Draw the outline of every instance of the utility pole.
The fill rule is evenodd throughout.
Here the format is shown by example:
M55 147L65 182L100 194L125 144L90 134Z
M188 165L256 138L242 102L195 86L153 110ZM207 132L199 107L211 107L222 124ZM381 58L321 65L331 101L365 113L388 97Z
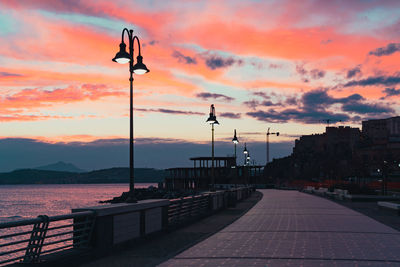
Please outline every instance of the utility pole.
M342 120L327 119L325 119L321 121L326 122L327 126L328 127L329 127L331 123L343 122L342 121Z
M269 162L269 135L274 135L279 136L279 132L270 132L270 128L269 127L266 133L266 166Z

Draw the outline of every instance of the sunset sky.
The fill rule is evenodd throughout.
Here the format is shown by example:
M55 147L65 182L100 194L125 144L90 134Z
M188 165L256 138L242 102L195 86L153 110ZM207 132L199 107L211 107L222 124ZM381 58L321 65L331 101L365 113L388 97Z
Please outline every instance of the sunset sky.
M400 77L400 0L286 1L193 1L55 0L0 0L0 155L3 160L21 142L29 143L20 154L14 153L13 165L18 160L25 160L21 167L29 167L63 159L84 168L93 169L109 165L81 164L78 151L71 157L43 155L38 145L49 146L86 148L96 146L126 145L129 134L129 67L110 61L118 50L123 27L131 28L141 41L143 59L150 72L134 78L135 135L137 145L145 150L145 145L167 147L170 154L180 153L179 161L161 163L162 159L152 160L153 150L136 154L139 167L150 167L186 164L183 158L207 154L211 135L210 126L206 124L210 104L214 104L220 125L216 126L215 137L217 141L216 154L222 157L230 153L233 129L237 129L240 145L246 142L256 150L256 162L265 164L265 133L267 128L281 132L280 137L272 136L271 158L289 154L294 141L299 135L323 132L326 124L323 120L342 121L336 124L360 127L361 120L399 115ZM127 166L127 154L124 149L120 161L112 164ZM174 144L189 146L182 152L174 152ZM13 169L0 164L0 171Z

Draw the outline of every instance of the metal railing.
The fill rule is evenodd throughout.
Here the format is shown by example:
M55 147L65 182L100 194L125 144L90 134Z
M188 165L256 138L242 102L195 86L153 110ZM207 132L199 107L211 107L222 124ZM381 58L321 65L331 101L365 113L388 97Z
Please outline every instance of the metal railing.
M235 206L237 202L249 197L252 191L254 191L254 187L246 186L247 187L234 188L213 193L206 193L199 195L177 199L170 200L170 204L168 207L168 227L173 227L196 219L200 217L212 214L212 213L229 206Z
M26 263L37 263L41 261L43 256L67 250L90 247L92 233L94 229L96 214L94 211L84 211L74 213L49 217L45 215L41 215L36 218L9 222L0 223L0 266L7 264L19 262ZM172 199L166 208L167 210L162 220L168 223L166 227L175 227L202 217L210 215L217 211L229 206L235 206L237 201L243 200L249 196L254 189L253 187L243 187L227 190L225 190L177 199Z
M40 257L44 255L74 248L83 248L88 247L93 229L95 216L94 211L83 211L64 215L52 216L41 215L36 218L9 222L0 223L0 266L18 261L25 263L36 263L40 261Z
M208 193L200 195L178 199L174 199L170 200L170 204L168 207L168 225L171 226L178 225L191 219L197 218L207 213L209 209L209 199L210 197Z

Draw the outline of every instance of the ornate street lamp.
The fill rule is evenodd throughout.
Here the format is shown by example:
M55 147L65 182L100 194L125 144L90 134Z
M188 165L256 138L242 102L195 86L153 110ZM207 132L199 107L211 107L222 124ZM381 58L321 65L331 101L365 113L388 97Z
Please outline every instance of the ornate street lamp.
M129 163L130 171L130 179L129 196L126 202L136 202L135 194L134 189L134 162L133 139L134 141L133 132L133 73L140 75L149 72L149 70L143 62L143 58L141 55L141 49L140 42L138 37L133 35L133 29L129 30L125 27L122 32L122 37L121 42L119 46L120 50L115 56L112 61L122 64L129 63L130 80L130 159ZM138 49L138 55L136 58L136 64L134 64L134 43L135 39L137 41ZM129 54L126 50L126 45L124 42L124 35L126 31L129 41Z
M239 142L239 141L236 134L236 128L234 131L234 136L232 140L232 142L234 143L234 147L235 163L235 167L237 163L236 162L237 155L236 150L236 146Z
M214 124L218 124L219 126L219 123L216 118L215 109L213 103L210 108L210 112L209 117L206 122L210 123L212 126L212 174L212 186L211 191L215 191L215 185L214 166Z
M274 135L279 136L279 132L270 132L270 128L269 127L266 133L266 166L269 162L269 135Z

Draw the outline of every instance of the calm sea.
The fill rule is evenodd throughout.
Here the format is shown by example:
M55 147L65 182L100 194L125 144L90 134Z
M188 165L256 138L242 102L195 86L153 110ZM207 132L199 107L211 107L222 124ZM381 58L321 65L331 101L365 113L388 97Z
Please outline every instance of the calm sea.
M42 214L51 216L70 213L72 208L76 208L88 206L101 205L98 202L102 200L107 200L120 195L123 192L129 190L129 184L52 184L50 185L0 185L0 222L10 221L35 217ZM156 187L158 184L148 183L135 184L135 188L146 188L151 185Z

